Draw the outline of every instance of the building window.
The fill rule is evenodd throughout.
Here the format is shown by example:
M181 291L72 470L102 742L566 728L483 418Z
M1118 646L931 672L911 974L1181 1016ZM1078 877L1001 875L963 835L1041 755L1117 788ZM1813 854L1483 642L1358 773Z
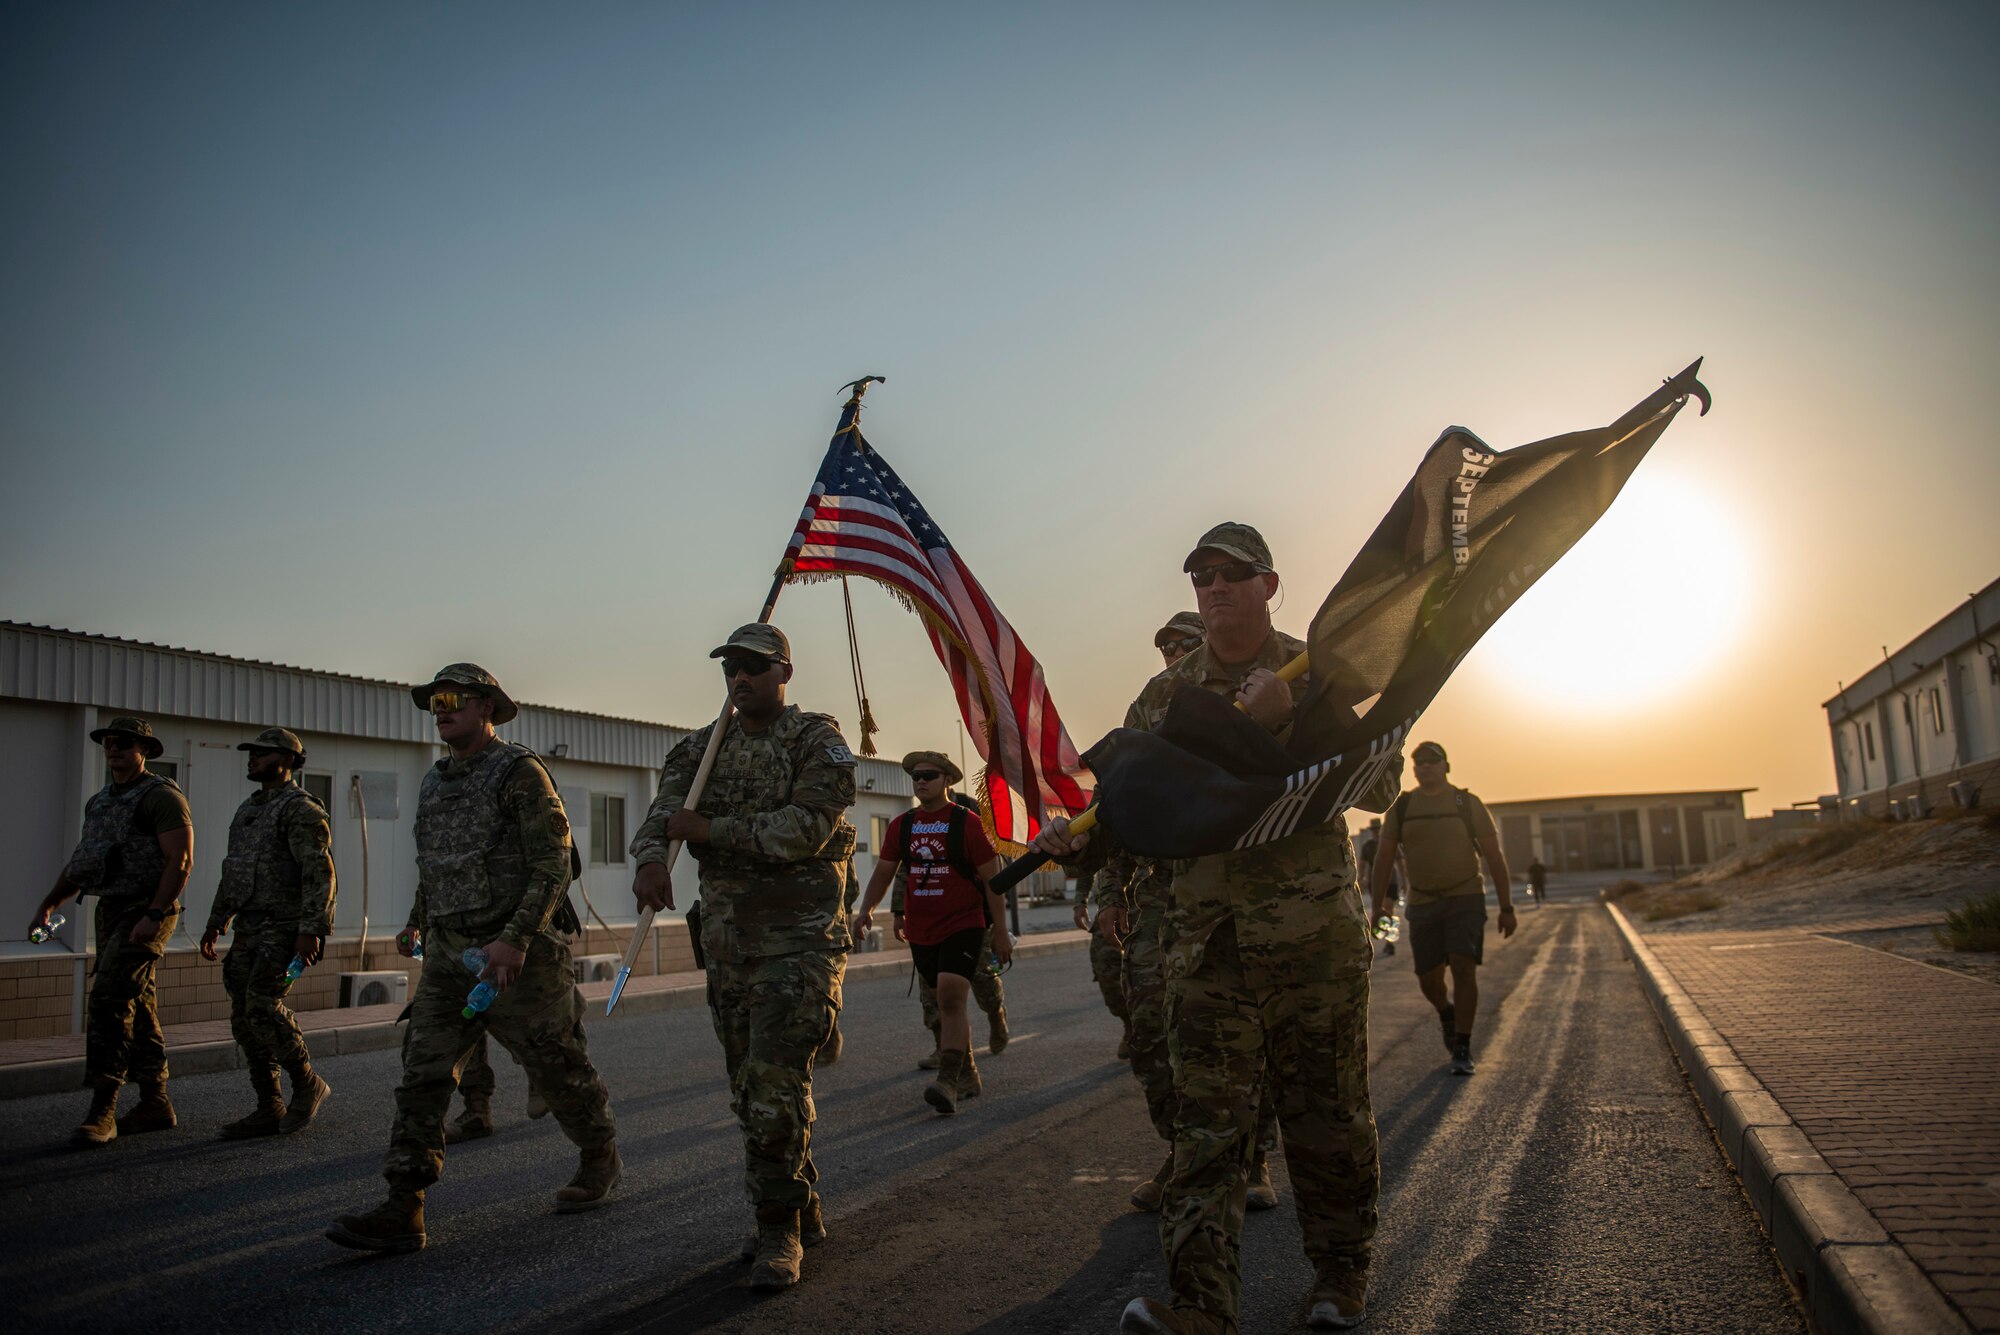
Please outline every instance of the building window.
M1945 730L1940 690L1935 687L1928 690L1927 703L1934 734L1942 735Z
M879 815L874 815L871 822L873 838L872 845L875 854L878 858L886 843L886 839L890 818Z
M297 777L298 784L332 816L333 810L332 798L333 778L331 774L309 773L299 773Z
M592 793L590 797L590 821L591 863L603 865L622 865L626 862L625 799L622 795Z
M1877 757L1875 741L1872 724L1864 721L1863 732L1866 754L1868 761L1874 761Z

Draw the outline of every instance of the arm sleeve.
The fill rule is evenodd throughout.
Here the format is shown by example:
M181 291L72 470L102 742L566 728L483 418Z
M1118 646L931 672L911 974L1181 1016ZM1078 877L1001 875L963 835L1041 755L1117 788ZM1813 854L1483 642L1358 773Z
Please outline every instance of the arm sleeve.
M792 862L808 858L825 846L845 811L855 800L854 760L837 731L829 727L816 728L801 738L802 761L795 775L789 802L771 811L715 818L710 825L708 847L753 852L778 862Z
M1095 912L1100 912L1109 907L1130 907L1127 888L1138 872L1137 860L1121 850L1108 858L1089 884L1088 905Z
M665 863L668 840L664 831L669 818L682 807L712 730L712 725L682 739L665 757L656 796L628 848L636 866L651 862Z
M1466 795L1471 805L1474 829L1477 833L1478 840L1490 840L1496 847L1500 843L1496 824L1484 802L1475 795L1468 793Z
M155 836L194 824L186 797L177 788L168 784L156 785L142 797L136 809L134 823L138 830Z
M497 938L522 950L545 929L567 890L570 874L569 843L570 827L561 801L543 767L527 759L516 763L504 782L500 796L501 803L515 824L528 865L529 884L515 912Z
M299 923L301 931L324 937L330 935L336 890L334 869L330 853L330 830L326 814L314 801L295 799L288 804L285 834L289 851L301 870Z

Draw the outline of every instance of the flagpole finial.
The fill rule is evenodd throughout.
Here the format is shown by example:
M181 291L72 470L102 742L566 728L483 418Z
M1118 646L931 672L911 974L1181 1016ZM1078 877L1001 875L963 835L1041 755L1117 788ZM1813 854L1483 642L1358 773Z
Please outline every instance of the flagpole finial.
M868 375L841 387L841 392L845 393L851 391L849 402L853 404L858 404L871 383L886 383L886 377L878 375Z

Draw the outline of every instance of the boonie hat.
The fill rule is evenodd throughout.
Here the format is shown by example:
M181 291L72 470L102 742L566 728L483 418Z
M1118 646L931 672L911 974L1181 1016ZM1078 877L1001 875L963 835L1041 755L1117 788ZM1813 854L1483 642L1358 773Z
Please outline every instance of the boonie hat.
M902 758L901 765L905 772L913 774L919 766L927 764L933 766L942 773L947 784L959 783L963 777L962 771L951 759L941 752L932 750L921 750L909 753Z
M491 673L475 664L462 662L448 665L438 670L431 682L410 688L412 697L419 709L429 710L433 691L441 685L450 684L471 687L494 701L493 723L497 725L510 721L518 715L518 708Z
M1413 761L1428 763L1448 763L1446 751L1441 745L1433 741L1427 741L1417 745L1412 752Z
M113 734L125 734L135 737L140 749L147 759L156 759L164 753L164 745L155 736L148 721L134 716L116 716L107 724L88 733L89 739L94 743L101 743L106 736Z
M1205 533L1183 563L1184 572L1191 571L1194 559L1202 550L1213 550L1250 564L1267 573L1273 570L1269 546L1253 526L1237 522L1226 522L1215 526Z
M1156 648L1160 648L1165 640L1190 635L1205 639L1205 624L1198 612L1185 611L1174 614L1156 633L1154 643Z
M253 741L239 744L236 749L240 751L254 751L261 750L293 753L303 762L306 754L301 742L295 734L286 729L274 727L263 730Z
M710 652L710 658L723 658L731 649L741 649L782 663L791 664L787 637L777 627L764 623L750 623L736 629L723 644Z

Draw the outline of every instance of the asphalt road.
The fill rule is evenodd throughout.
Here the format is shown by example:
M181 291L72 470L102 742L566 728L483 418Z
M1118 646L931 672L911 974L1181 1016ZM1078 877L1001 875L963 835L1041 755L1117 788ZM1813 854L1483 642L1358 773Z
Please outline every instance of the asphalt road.
M1130 1295L1165 1292L1154 1218L1129 1211L1124 1198L1161 1155L1079 951L1027 960L1008 976L1015 1044L983 1064L987 1094L944 1120L923 1107L914 1059L928 1044L899 975L849 987L846 1056L819 1076L816 1145L831 1238L807 1255L805 1283L784 1295L752 1297L734 1253L750 1218L741 1197L739 1145L706 1015L689 1009L592 1024L592 1048L612 1088L627 1172L614 1204L590 1215L554 1215L550 1194L570 1176L574 1152L551 1122L526 1123L521 1075L502 1061L498 1136L456 1149L428 1205L429 1249L384 1259L340 1250L321 1236L332 1215L374 1205L397 1059L392 1051L339 1058L325 1065L336 1092L317 1126L298 1136L228 1145L210 1137L250 1104L240 1072L175 1080L181 1129L76 1153L63 1146L86 1101L82 1094L0 1102L0 1272L23 1329L585 1331L1109 1332ZM1601 913L1560 899L1488 956L1477 1076L1451 1078L1435 1022L1400 956L1378 965L1373 1013L1373 1091L1383 1142L1384 1188L1368 1329L1378 1331L1803 1331L1803 1324L1753 1215L1706 1127ZM1244 1332L1299 1331L1307 1283L1288 1186L1281 1209L1250 1217L1244 1252Z

